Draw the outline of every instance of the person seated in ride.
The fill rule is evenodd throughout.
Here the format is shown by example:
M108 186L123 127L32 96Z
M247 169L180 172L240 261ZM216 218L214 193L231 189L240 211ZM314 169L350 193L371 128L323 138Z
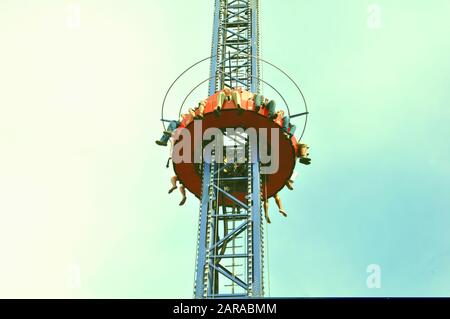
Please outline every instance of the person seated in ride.
M283 123L282 129L284 136L288 139L292 138L293 134L294 135L296 128L296 127L294 124L290 123L290 117L287 115L282 118L282 125Z
M264 105L264 96L261 94L254 93L252 97L250 98L253 100L254 104L255 112L259 112L260 108Z
M276 108L276 104L274 100L270 100L264 97L263 95L254 93L256 94L253 95L253 99L255 107L255 112L259 112L260 109L263 108L268 110L268 118L272 119L276 119L276 114L275 110Z
M240 111L244 111L241 105L241 98L240 94L239 89L230 89L229 87L225 87L217 96L217 105L214 111L217 116L220 116L222 107L225 100L231 101L232 100Z
M156 144L162 146L167 146L168 141L169 141L172 136L173 133L181 126L183 121L185 121L187 126L187 124L191 118L192 119L191 115L189 114L182 114L179 119L178 121L174 120L170 121L170 122L167 128L163 133L162 137L158 140L155 141Z
M302 164L306 165L310 165L311 164L311 160L309 157L308 159L309 153L308 154L309 147L307 144L299 143L297 145L297 157L299 157L299 162Z
M276 111L272 119L274 122L279 118L283 119L284 117L284 112L283 110L279 110L277 111Z
M274 100L270 100L266 98L265 97L263 107L267 109L268 111L268 118L272 119L272 120L276 118L277 116L275 111L276 107L276 103Z
M191 116L195 119L202 119L203 121L204 115L204 111L207 101L205 100L203 100L199 102L197 107L195 109L191 108L189 108L189 112ZM198 111L198 114L196 114L196 111Z

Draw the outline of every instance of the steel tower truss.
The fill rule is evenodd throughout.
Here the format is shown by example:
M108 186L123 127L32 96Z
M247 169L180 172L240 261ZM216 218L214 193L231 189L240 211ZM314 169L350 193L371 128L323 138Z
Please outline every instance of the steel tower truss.
M259 61L259 0L216 0L213 28L212 49L212 58L210 74L209 95L213 94L225 86L232 87L242 87L253 92L259 92L259 78L260 74Z
M196 298L255 297L263 297L263 264L264 256L263 241L263 228L261 210L261 188L259 156L257 150L257 143L251 143L245 136L239 135L227 136L235 142L234 150L245 154L245 162L241 164L217 161L215 151L212 155L205 154L203 165L202 198L201 202L197 246L197 255L196 276L194 294ZM230 194L231 189L239 189L246 193L246 201L242 202ZM229 200L226 206L222 204L225 200Z
M260 297L264 295L263 279L264 253L263 223L261 211L261 181L258 143L251 143L246 135L237 134L232 136L225 136L228 146L232 145L236 151L245 154L245 163L239 164L218 161L215 153L205 154L202 166L202 192L199 218L194 293L195 298ZM259 9L258 0L216 0L215 5L209 90L210 96L225 87L242 87L253 92L259 92L259 69L258 60L259 50L258 13ZM244 203L231 195L231 190L238 190L246 194Z

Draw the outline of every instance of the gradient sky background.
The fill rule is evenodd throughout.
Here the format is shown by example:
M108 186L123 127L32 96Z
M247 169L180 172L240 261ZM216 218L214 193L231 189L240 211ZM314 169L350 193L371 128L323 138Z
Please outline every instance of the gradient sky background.
M160 106L166 89L181 71L194 62L210 54L213 1L84 0L0 0L0 297L65 297L188 298L192 297L198 202L191 194L185 207L179 209L180 194L167 195L172 170L164 167L169 151L153 144L161 133ZM268 228L270 296L450 296L449 136L450 6L449 0L376 1L381 11L379 29L368 26L370 1L261 0L262 57L282 67L302 86L312 114L304 141L311 145L312 166L299 168L294 191L281 192L289 217L281 218L271 202L272 223ZM168 101L170 114L175 118L179 104L192 86L207 78L209 66L204 64L176 85ZM292 86L266 66L263 77L281 90L294 109L301 109ZM366 284L368 264L381 266L381 289L369 289ZM204 97L207 92L206 85L195 92L190 104Z

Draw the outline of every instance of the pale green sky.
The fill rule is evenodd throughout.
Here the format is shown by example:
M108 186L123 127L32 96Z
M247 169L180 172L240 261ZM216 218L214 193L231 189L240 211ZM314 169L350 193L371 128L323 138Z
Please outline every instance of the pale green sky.
M169 151L154 145L161 132L159 118L161 101L168 86L184 68L210 54L213 1L83 0L0 0L0 297L192 297L198 201L190 195L186 207L178 208L179 194L167 195L172 171L164 168ZM261 0L262 56L286 70L302 86L312 112L305 140L311 147L312 166L299 168L294 192L281 192L289 217L281 218L273 207L268 246L271 296L450 296L449 136L450 2L445 0L421 1ZM207 63L182 80L168 100L174 117L178 106L191 87L209 76ZM280 77L265 66L263 78L278 87L296 109L295 91ZM381 289L369 289L366 284L368 264L381 266ZM368 5L375 2L381 10L380 28L368 28ZM189 104L206 96L207 85L195 92Z

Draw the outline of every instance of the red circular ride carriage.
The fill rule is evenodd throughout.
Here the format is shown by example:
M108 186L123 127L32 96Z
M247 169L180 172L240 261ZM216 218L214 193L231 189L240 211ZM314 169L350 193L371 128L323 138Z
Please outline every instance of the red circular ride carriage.
M223 103L220 117L216 116L214 111L218 103L218 97L220 91L207 98L203 114L204 115L201 132L202 136L206 129L214 127L219 129L234 128L240 127L246 129L252 127L258 130L266 127L268 136L267 140L270 144L271 138L270 133L272 128L277 128L281 130L282 124L282 116L278 115L274 120L268 118L268 110L262 106L256 113L252 93L246 90L238 89L240 97L242 110L239 110L235 103L231 100L227 100ZM263 199L270 198L283 188L291 176L296 162L298 147L298 142L294 136L288 139L284 135L280 133L278 138L279 148L279 168L275 173L271 174L261 175L262 189L262 195ZM201 192L202 174L198 164L192 162L173 163L174 170L180 182L191 192L199 198L201 197ZM189 114L185 114L178 129L174 134L174 144L180 142L180 130L185 129L189 130L191 140L189 145L194 145L194 120L193 116ZM246 192L240 190L238 186L230 190L230 194L243 202ZM194 149L192 146L191 151L191 159L194 159ZM220 204L229 204L228 200L223 199L225 202Z

